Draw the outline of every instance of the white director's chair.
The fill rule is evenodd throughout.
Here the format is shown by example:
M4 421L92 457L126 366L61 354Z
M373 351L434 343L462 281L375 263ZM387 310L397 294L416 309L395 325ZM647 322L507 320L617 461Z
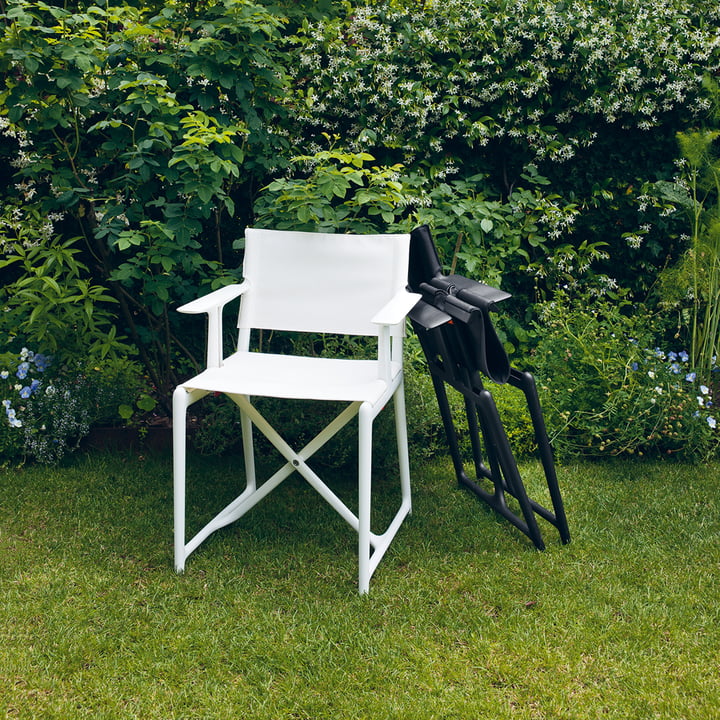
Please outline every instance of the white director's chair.
M370 578L411 507L411 498L402 366L402 343L406 315L420 297L406 291L410 235L348 235L247 229L242 283L223 288L178 308L183 313L208 313L207 369L176 388L173 399L175 570L183 571L187 557L213 532L239 519L292 473L297 470L359 535L359 593L368 593ZM185 538L186 411L191 404L215 391L229 396L240 409L247 485L243 492L189 541ZM371 476L373 420L392 397L394 404L402 504L382 534L371 531ZM252 329L377 336L377 360L294 356L249 351ZM349 405L306 446L297 450L290 447L252 404L253 397L346 401ZM354 514L308 465L309 458L354 417L358 416L358 512ZM261 431L286 460L286 464L262 484L256 480L252 432L253 425ZM238 351L224 358L222 350L222 309L225 304L240 295Z

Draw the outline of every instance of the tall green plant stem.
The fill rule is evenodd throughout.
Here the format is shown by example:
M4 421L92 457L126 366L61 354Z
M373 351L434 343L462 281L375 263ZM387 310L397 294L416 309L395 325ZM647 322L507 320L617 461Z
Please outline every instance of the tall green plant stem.
M713 156L713 145L720 135L720 131L712 129L679 133L678 139L682 154L688 166L687 176L689 185L689 210L691 222L691 242L686 255L690 270L692 299L691 338L691 354L695 365L708 383L717 359L718 343L718 332L720 328L720 162Z

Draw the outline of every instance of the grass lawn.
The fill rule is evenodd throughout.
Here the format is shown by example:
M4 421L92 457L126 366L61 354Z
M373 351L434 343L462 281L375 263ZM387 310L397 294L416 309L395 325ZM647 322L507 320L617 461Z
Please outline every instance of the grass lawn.
M414 510L374 576L368 597L357 596L354 533L302 481L291 479L241 521L211 537L190 559L182 577L172 570L171 468L169 455L95 454L71 458L62 468L33 467L0 471L0 716L11 718L249 718L256 719L511 718L649 718L701 720L720 717L720 541L719 464L692 466L634 461L563 466L558 469L573 537L571 545L561 546L555 529L540 521L548 549L539 554L528 540L455 485L448 461L413 468ZM194 459L191 503L233 493L225 474L233 459ZM375 488L386 511L396 501L395 487L378 480ZM542 478L537 464L522 466L531 489ZM353 482L336 476L337 492L351 494Z

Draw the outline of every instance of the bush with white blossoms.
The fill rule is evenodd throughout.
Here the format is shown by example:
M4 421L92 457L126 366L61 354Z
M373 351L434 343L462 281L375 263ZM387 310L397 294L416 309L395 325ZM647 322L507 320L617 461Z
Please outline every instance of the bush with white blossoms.
M382 163L403 162L406 167L427 174L451 161L458 167L460 179L483 175L479 190L486 200L503 200L527 183L522 176L533 165L549 182L544 193L557 195L557 208L576 205L572 224L547 229L551 247L598 239L605 241L612 258L600 268L640 295L653 285L656 265L665 265L684 219L654 181L671 182L675 173L671 163L676 154L675 133L705 118L713 102L703 90L703 78L720 72L720 4L680 0L486 0L477 3L464 0L369 0L342 4L337 16L306 22L291 41L296 60L287 67L296 97L292 104L306 147L324 131L348 140L350 149L372 152ZM532 245L523 248L537 263L545 256Z
M90 408L84 397L87 393L86 382L82 375L66 377L59 373L52 376L48 370L51 364L50 359L46 356L23 347L19 354L5 353L0 355L0 399L3 411L0 417L0 465L21 462L27 458L46 463L54 463L61 459L65 453L77 447L81 439L89 432L91 416Z
M346 5L346 16L305 23L299 32L298 62L289 69L301 101L296 112L307 125L357 138L362 129L373 129L388 147L399 148L405 155L431 156L435 153L463 154L502 140L521 149L532 160L564 163L587 149L608 126L646 130L657 129L668 115L678 111L703 112L706 108L697 92L704 74L717 68L720 39L715 31L720 14L716 3L702 6L689 0L609 0L506 0L477 3L455 0L420 3L404 0L389 3L370 0Z

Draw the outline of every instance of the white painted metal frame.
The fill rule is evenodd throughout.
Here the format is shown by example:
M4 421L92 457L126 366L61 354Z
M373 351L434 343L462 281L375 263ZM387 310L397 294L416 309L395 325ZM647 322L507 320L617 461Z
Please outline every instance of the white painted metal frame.
M175 568L182 573L188 556L213 532L239 519L296 470L358 534L358 584L360 593L367 593L371 577L407 515L412 511L402 364L402 343L406 315L419 297L405 291L409 235L357 236L247 230L244 283L223 288L178 309L182 312L208 314L207 370L176 388L173 399ZM211 392L223 392L235 402L240 411L247 485L243 492L186 543L185 513L186 461L186 409ZM253 327L376 335L378 339L378 360L357 360L267 355L249 351L250 331ZM395 408L395 425L402 501L391 522L381 534L371 531L372 430L374 419L392 398ZM348 406L304 447L295 451L257 410L250 397L265 396L347 401ZM307 463L313 454L354 418L358 417L358 512L354 514ZM287 462L270 478L258 484L254 459L253 426L263 433ZM225 359L222 352L222 306L241 295L238 350ZM327 289L317 284L329 276L332 296L321 295ZM264 312L260 300L267 300L272 310ZM255 287L263 287L258 299L252 297ZM273 297L271 283L275 283L280 299ZM366 277L371 269L381 279ZM366 307L362 307L364 291L367 296Z

